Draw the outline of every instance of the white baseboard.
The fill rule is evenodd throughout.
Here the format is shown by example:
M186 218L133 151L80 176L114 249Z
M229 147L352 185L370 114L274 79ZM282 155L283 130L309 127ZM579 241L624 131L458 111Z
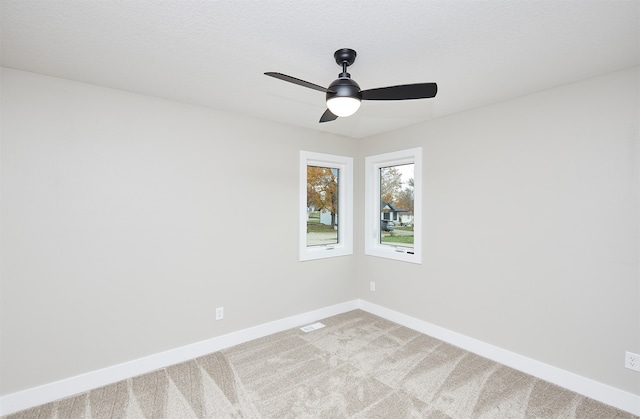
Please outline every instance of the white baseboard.
M138 359L40 386L0 397L0 416L6 415L81 393L133 377L186 361L255 339L313 322L317 320L339 314L359 308L359 300L354 300L335 305L274 321L246 329Z
M640 396L619 389L515 353L409 316L366 301L360 300L359 305L360 309L459 347L476 354L557 385L593 399L636 415L640 415Z
M621 390L475 339L363 300L353 300L347 302L289 317L153 355L4 396L0 397L0 416L2 416L71 396L198 357L258 338L313 322L328 317L356 309L360 309L397 323L513 368L599 401L636 415L640 415L640 396Z

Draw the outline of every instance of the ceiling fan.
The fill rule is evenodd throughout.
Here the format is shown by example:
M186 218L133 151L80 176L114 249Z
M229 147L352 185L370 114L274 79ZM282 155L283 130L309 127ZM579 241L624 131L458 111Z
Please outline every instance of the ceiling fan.
M358 84L349 77L351 77L346 68L354 63L356 56L356 50L344 48L334 52L334 57L337 64L342 67L342 73L338 74L339 78L334 81L326 88L300 79L276 72L265 72L264 74L281 80L326 93L327 109L321 117L319 122L321 123L335 120L339 117L346 117L352 115L359 109L361 100L403 100L429 98L435 97L437 92L437 83L423 83L399 85L365 90L361 90Z

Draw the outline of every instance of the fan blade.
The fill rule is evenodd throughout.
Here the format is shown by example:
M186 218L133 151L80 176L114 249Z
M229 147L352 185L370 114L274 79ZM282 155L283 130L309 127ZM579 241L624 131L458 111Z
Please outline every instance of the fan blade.
M413 84L401 85L379 88L365 90L361 92L362 96L362 100L402 100L428 98L435 97L437 92L437 83L419 83L417 84Z
M339 117L334 114L328 109L323 113L323 114L320 119L320 123L332 121L338 118Z
M329 90L321 86L299 79L283 74L275 72L265 72L264 74L281 80L305 87L320 91L325 93L329 92Z

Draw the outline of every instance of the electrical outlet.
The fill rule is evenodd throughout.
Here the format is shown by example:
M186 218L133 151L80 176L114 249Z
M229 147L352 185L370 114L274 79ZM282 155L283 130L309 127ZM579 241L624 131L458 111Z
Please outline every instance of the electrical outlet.
M224 307L220 307L216 308L216 320L222 320L224 317Z
M629 352L625 352L625 367L632 370L640 372L640 355Z
M370 281L370 291L375 291L375 283L374 281Z

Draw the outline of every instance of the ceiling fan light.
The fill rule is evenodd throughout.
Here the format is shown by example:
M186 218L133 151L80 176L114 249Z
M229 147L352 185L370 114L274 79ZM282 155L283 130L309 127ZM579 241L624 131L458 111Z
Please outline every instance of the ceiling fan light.
M359 98L347 97L334 97L326 100L327 106L330 111L335 115L339 117L347 117L352 115L360 108L361 102Z

